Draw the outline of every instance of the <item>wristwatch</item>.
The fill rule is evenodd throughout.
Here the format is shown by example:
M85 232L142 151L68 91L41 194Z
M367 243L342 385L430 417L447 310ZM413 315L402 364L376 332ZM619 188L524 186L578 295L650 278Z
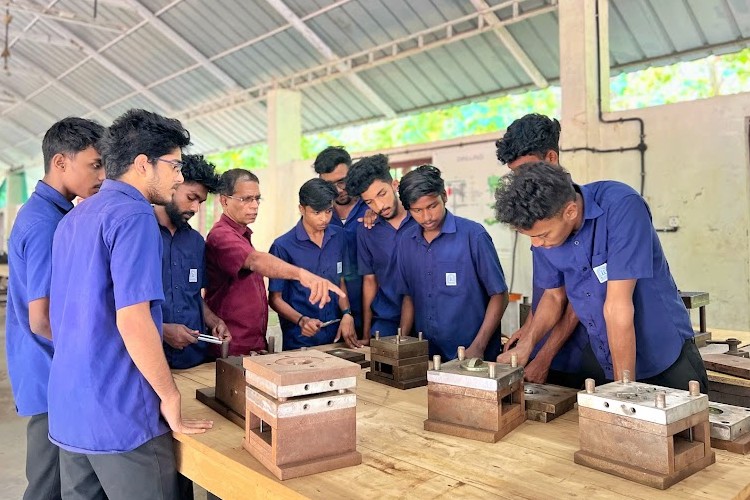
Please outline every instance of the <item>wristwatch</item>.
M347 308L343 310L342 311L342 317L347 314L353 316L352 311L351 313L351 308Z

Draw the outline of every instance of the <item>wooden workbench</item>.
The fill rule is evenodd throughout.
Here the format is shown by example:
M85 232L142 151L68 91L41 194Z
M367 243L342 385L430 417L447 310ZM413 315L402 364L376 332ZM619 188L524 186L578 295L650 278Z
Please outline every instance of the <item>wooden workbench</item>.
M384 498L474 498L541 499L556 498L715 499L750 499L750 458L716 449L716 463L663 492L574 464L573 453L578 450L578 415L575 409L550 423L526 422L498 443L489 444L423 431L423 422L427 415L427 387L402 391L369 381L361 373L357 389L358 400L357 413L358 447L363 456L362 465L280 482L242 448L243 430L195 400L195 389L214 386L215 364L207 364L190 370L174 372L182 397L184 417L214 419L214 429L197 436L175 435L179 472L225 500L260 498L319 498L323 499Z

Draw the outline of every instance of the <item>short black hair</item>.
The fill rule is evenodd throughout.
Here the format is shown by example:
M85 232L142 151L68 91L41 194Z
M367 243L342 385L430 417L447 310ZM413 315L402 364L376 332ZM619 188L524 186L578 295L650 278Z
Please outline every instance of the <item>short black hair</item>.
M101 151L108 179L117 179L126 173L138 155L146 155L152 162L161 156L171 153L176 149L182 149L190 144L190 134L182 125L179 120L169 118L141 109L131 109L116 119L108 129L101 142Z
M352 163L351 157L347 151L341 146L329 146L318 154L314 162L314 169L316 173L321 174L331 173L339 164L346 164L348 168Z
M559 121L540 114L532 113L516 120L508 127L504 136L496 141L497 157L503 164L508 164L523 156L530 155L537 156L541 161L551 149L559 154L559 140L561 129Z
M371 186L376 179L387 183L391 183L393 179L391 174L387 156L382 154L378 154L371 156L362 158L351 166L345 181L347 191L349 195L358 197Z
M569 173L562 167L544 162L537 162L522 165L514 171L509 173L502 177L495 194L495 215L497 220L519 229L530 230L537 221L551 218L558 214L564 208L566 204L576 199L576 193Z
M401 202L406 210L409 210L412 204L424 196L445 194L445 185L439 169L432 165L426 164L420 166L404 175L400 181L398 190Z
M45 174L49 172L52 158L58 154L75 154L85 150L92 146L99 151L99 143L106 130L105 127L94 121L77 117L67 117L55 123L46 131L42 143L44 170Z
M219 188L219 176L215 171L215 165L207 161L203 155L196 154L182 155L182 161L183 165L182 172L185 184L191 182L203 185L209 193L216 193Z
M236 168L228 170L222 174L220 178L218 192L222 195L228 196L233 194L235 190L237 182L248 181L259 183L258 177L250 171L245 169Z
M328 182L318 178L313 178L304 183L299 190L299 204L306 207L309 207L316 211L326 210L332 206L334 199L338 196L338 192L334 185Z

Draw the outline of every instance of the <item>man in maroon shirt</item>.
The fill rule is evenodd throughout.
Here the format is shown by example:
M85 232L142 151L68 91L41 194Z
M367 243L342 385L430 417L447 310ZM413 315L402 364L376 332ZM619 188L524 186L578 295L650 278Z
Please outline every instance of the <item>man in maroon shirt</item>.
M261 198L258 178L248 170L232 169L222 174L219 191L223 214L210 231L206 240L206 260L208 285L205 299L207 304L214 313L223 319L232 335L229 355L242 355L268 349L265 338L268 320L268 304L263 276L299 281L302 285L311 290L310 302L322 307L331 300L330 292L346 296L337 286L325 279L283 261L267 253L256 251L251 242L252 230L246 226L253 223L257 217Z

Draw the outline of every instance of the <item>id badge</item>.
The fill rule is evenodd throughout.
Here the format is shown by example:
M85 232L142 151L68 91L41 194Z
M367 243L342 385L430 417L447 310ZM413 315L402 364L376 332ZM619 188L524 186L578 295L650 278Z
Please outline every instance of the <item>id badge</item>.
M604 283L608 281L607 264L608 263L604 263L599 266L592 268L599 282L600 283Z

